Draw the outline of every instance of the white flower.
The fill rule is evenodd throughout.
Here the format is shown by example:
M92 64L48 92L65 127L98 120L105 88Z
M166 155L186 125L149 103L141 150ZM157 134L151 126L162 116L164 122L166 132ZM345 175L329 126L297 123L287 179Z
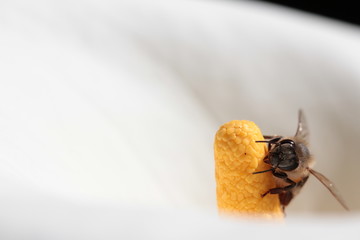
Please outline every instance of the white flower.
M249 119L255 121L265 133L292 134L296 124L296 114L299 107L306 109L312 134L313 151L318 158L318 169L332 179L342 191L350 206L356 209L360 206L352 185L359 181L357 143L360 136L359 118L360 40L359 30L351 26L266 5L248 2L206 1L103 1L99 2L75 1L14 1L0 4L0 235L4 239L44 238L49 239L108 239L112 237L167 238L183 239L205 237L214 238L224 236L236 238L241 234L254 238L265 236L275 238L278 232L264 225L264 231L257 234L258 224L231 222L217 218L215 196L214 166L212 147L214 134L221 124L232 119ZM288 212L341 209L324 188L314 181L305 188ZM291 220L288 230L274 225L282 233L291 233L298 223L317 234L333 226L331 231L338 233L336 218L326 226L307 219ZM341 223L345 229L341 236L353 236L356 218Z

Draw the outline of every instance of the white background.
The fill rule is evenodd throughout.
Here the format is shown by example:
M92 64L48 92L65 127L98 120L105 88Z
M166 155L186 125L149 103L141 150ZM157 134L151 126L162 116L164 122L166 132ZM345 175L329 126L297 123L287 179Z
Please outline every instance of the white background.
M60 1L0 1L0 234L8 238L69 238L151 237L155 238L174 236L179 238L227 236L231 238L245 233L255 237L252 230L261 227L289 232L301 223L310 233L335 236L346 229L345 235L354 236L360 207L359 171L360 165L358 150L360 135L360 30L356 27L272 6L243 1ZM287 231L280 226L264 226L246 222L232 222L217 218L215 195L214 164L212 148L214 134L220 125L234 119L247 119L256 122L265 134L291 135L295 134L298 108L304 109L311 129L311 146L317 161L316 169L334 181L353 211L348 215L321 184L312 178L287 210L289 218ZM324 223L324 217L331 219Z

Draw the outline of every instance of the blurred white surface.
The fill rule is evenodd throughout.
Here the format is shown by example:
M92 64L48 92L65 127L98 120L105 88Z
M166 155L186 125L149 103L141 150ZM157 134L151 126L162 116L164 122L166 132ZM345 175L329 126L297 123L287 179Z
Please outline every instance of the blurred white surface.
M228 226L216 217L215 188L212 146L214 133L222 123L235 119L254 120L266 134L295 134L298 107L304 108L310 126L312 149L318 161L316 168L335 182L350 206L355 212L360 209L360 189L356 187L360 180L358 155L360 106L360 31L355 27L271 6L242 1L79 1L37 1L0 1L0 213L0 235L17 236L17 226L27 226L23 236L40 236L42 224L50 223L44 236L66 237L72 234L85 238L95 229L90 226L99 224L99 232L124 236L133 229L140 230L150 222L162 224L167 228L175 231L189 219L202 221L210 215L212 219L197 230L186 224L189 236L196 237L199 229L210 231L203 236L212 236L212 230L218 234L228 229L235 236L253 224L245 222L246 227ZM342 212L341 208L321 184L311 179L288 209L287 214L326 212ZM350 230L343 234L349 236L360 217L344 218L341 225ZM318 219L299 219L299 223L311 221L318 227L306 226L318 234L327 227ZM83 222L80 229L60 231L72 217L69 224ZM160 237L162 233L141 231L133 236ZM164 208L157 217L153 208ZM134 226L127 222L129 215L134 221ZM290 220L288 231L295 227ZM174 224L168 219L179 218ZM331 226L337 224L335 216ZM221 226L214 231L213 225ZM137 208L150 210L141 212Z

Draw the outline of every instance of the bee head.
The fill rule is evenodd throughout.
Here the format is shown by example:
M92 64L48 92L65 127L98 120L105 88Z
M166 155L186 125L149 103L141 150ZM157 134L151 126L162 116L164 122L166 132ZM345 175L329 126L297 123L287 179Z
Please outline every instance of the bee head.
M275 147L269 152L269 158L271 165L285 171L290 171L296 169L299 165L299 159L297 154L298 150L298 147L293 140L289 139L283 139L276 143ZM303 145L303 147L305 147L306 148L307 147ZM302 151L300 148L300 152Z

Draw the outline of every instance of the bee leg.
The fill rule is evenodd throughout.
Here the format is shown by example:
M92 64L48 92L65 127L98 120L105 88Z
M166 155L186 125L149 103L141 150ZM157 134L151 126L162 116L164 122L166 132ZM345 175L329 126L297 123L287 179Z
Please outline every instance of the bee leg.
M284 179L285 181L289 183L289 185L284 187L278 188L274 188L270 189L260 196L264 197L268 194L280 194L286 192L287 192L296 186L296 182L295 182L288 178L287 174L283 172L279 172L273 171L273 175L278 178Z
M285 187L278 188L274 188L270 189L260 196L264 197L268 194L280 194L286 192L287 192L296 186L296 184L294 181L293 183Z
M283 179L286 181L287 181L288 177L289 176L285 173L280 171L275 172L277 171L273 171L273 176L278 178ZM293 181L289 179L292 183Z
M272 146L272 144L276 144L282 137L275 137L277 138L273 138L269 140L264 140L254 141L257 143L268 143L268 151L270 151Z
M290 202L293 198L294 196L292 192L290 191L286 192L284 192L279 194L279 199L281 204L283 208L283 211L284 209Z
M251 173L254 174L258 174L267 172L271 171L275 171L273 170L275 169L271 168L266 170L255 172Z
M269 139L278 138L282 138L282 136L276 135L263 135L264 139Z
M262 140L256 141L254 142L261 143L266 143L273 144L279 141L282 137L275 137L277 138L273 138L269 140Z

